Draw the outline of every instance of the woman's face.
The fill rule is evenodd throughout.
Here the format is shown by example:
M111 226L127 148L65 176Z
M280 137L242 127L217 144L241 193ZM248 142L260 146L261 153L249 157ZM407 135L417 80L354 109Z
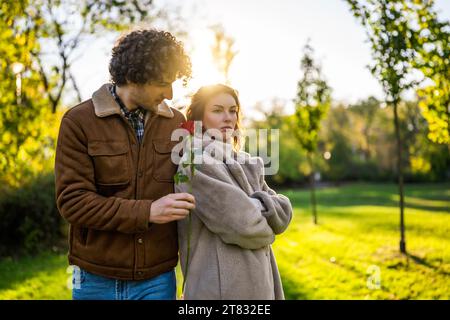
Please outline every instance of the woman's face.
M238 108L235 100L230 94L222 93L215 96L207 102L204 112L203 119L203 125L206 130L213 129L219 130L222 135L223 141L229 141L232 137L237 122L238 116ZM211 133L215 136L214 132Z

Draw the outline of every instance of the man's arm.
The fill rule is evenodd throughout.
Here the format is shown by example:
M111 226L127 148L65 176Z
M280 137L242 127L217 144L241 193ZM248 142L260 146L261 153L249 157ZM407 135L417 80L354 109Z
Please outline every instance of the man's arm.
M87 152L87 140L84 133L79 125L66 115L61 122L56 151L55 168L56 196L57 206L61 215L71 224L99 230L116 231L127 233L136 233L145 232L148 228L149 223L164 223L183 218L187 213L186 207L191 208L193 201L187 196L181 197L172 194L154 201L146 199L141 200L125 199L114 197L103 197L96 192L93 162Z

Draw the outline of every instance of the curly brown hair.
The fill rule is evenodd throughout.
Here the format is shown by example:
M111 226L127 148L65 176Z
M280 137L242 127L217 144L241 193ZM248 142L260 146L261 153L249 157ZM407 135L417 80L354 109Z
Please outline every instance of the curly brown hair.
M109 65L109 70L111 77L111 81L118 86L124 85L128 83L143 84L151 83L153 81L163 81L164 76L172 77L178 79L183 79L184 86L191 77L191 62L189 56L186 54L182 43L175 38L170 32L153 29L138 29L130 32L121 36L115 44L112 50L112 56Z

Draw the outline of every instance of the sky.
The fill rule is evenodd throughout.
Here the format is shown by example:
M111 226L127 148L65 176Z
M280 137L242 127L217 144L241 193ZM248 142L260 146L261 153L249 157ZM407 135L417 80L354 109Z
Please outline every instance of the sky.
M345 1L341 0L208 0L183 0L181 9L188 22L188 37L185 41L193 62L193 77L188 88L183 88L179 82L174 85L174 105L184 105L188 103L184 96L193 92L203 85L222 81L213 64L210 52L213 41L213 35L209 27L215 24L222 24L226 33L235 39L235 47L238 51L230 69L230 84L239 91L241 103L245 116L252 117L255 104L260 103L269 104L275 97L286 103L285 113L293 112L293 100L296 94L297 83L301 76L300 63L302 49L308 38L315 51L315 58L321 64L323 75L332 89L334 100L352 103L372 95L382 100L383 93L379 84L373 77L367 67L371 62L370 48L363 28L350 12ZM110 54L116 35L100 38L89 45L88 53L84 53L74 65L74 73L82 92L83 99L89 98L94 91L109 79L108 66ZM436 0L436 8L441 18L450 20L450 0ZM169 7L180 6L180 2L173 0L155 0L156 5Z

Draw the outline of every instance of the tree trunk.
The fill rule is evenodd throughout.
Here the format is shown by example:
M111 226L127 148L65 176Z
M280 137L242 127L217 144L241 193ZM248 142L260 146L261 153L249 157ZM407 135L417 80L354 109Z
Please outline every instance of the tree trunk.
M394 115L395 131L397 143L397 163L398 181L400 201L400 252L406 255L405 227L404 224L404 199L403 180L403 176L402 153L402 141L400 133L398 114L398 103L394 101L393 109L394 107Z
M314 167L313 165L312 156L310 152L308 152L307 156L309 164L311 170L310 177L310 198L312 211L313 217L313 222L316 226L317 224L317 214L316 205L315 186Z
M365 160L366 162L370 160L371 156L370 143L371 143L369 135L369 128L367 127L365 127L363 131L364 136L366 141L367 147L366 145L366 150L364 150L364 154Z

